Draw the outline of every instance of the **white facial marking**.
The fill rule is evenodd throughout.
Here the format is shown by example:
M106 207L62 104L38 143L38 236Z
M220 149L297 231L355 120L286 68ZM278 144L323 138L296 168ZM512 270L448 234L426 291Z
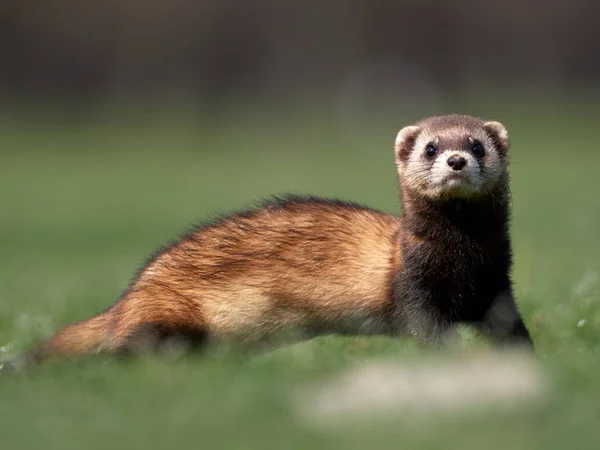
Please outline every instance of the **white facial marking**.
M444 130L438 135L434 135L423 130L416 140L407 161L399 163L398 168L400 175L411 188L418 191L431 198L467 198L485 194L496 184L507 168L507 158L501 158L492 141L484 130L470 130L457 128ZM425 149L431 142L438 147L443 141L443 137L446 133L451 136L466 135L471 143L477 141L483 146L485 154L482 158L477 158L466 148L455 149L439 148L435 157L428 159L425 155ZM454 170L448 163L448 159L452 156L465 159L466 165L459 170Z
M482 184L481 175L481 170L479 164L473 155L466 151L457 151L447 150L436 158L431 168L430 186L441 194L444 191L449 194L454 194L460 197L475 193L480 189ZM462 157L466 162L465 166L458 170L456 170L448 164L448 160L452 157L458 161Z

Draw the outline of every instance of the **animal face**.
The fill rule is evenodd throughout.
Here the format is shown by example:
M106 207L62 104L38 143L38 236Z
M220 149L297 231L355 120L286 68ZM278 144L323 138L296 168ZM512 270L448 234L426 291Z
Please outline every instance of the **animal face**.
M472 117L455 115L430 118L400 130L396 140L396 160L399 176L403 187L432 199L441 201L456 198L468 199L480 197L490 193L505 174L508 164L508 134L505 127L500 122L484 121Z

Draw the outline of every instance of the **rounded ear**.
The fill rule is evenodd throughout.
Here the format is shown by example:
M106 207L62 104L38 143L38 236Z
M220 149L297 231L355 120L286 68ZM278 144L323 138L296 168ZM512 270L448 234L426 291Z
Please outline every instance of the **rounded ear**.
M395 147L396 163L400 163L401 161L405 161L408 157L414 145L416 139L421 131L421 127L413 125L407 126L401 129L398 134L395 143Z
M485 122L483 126L489 136L492 140L494 145L498 150L502 154L506 154L510 146L509 137L506 127L502 123L495 121L489 121Z

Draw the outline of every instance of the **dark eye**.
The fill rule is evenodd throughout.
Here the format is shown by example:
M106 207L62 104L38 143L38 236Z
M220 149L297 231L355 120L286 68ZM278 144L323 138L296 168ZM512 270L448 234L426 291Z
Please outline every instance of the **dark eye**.
M475 143L471 146L471 150L475 157L482 157L485 153L483 146L479 143Z
M437 148L433 145L431 144L427 146L425 150L425 155L430 158L436 155L437 151Z

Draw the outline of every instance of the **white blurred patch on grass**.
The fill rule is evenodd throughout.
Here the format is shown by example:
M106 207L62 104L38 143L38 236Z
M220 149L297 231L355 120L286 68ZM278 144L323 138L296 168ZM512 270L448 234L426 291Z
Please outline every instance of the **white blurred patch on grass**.
M0 370L1 372L4 367L3 360L8 358L10 355L13 347L13 343L8 343L8 344L0 346Z
M0 353L7 353L11 352L12 348L13 348L13 344L12 343L8 343L8 344L0 346Z
M35 330L36 334L40 332L46 334L52 329L52 323L50 318L42 316L36 315L35 316L27 313L23 313L17 317L17 328L20 332L28 334Z
M574 285L572 290L572 294L575 299L583 299L591 297L594 293L597 286L598 279L598 275L595 271L591 270L587 270L584 274Z
M465 355L459 358L400 363L388 361L369 363L357 367L334 379L300 393L294 404L299 414L307 420L321 424L378 419L387 415L399 415L412 418L424 418L441 414L452 415L501 407L517 407L541 398L547 386L546 380L536 362L532 357L523 353L490 353Z

